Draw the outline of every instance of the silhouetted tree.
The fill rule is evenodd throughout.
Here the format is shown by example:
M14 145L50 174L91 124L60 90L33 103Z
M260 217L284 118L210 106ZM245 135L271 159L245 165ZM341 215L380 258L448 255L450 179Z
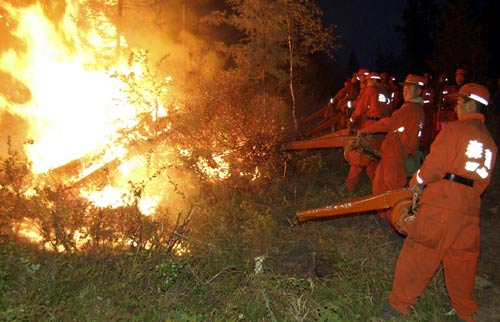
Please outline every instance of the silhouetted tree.
M355 73L360 67L359 66L359 61L354 51L351 51L349 57L348 56L348 61L345 69L346 73L346 75L351 75Z
M438 15L438 7L434 0L408 0L402 15L402 24L393 27L400 34L403 44L403 48L401 54L401 59L405 69L412 72L421 74L428 70L427 62L429 61L433 52L433 39L436 28Z
M485 6L481 15L480 21L482 21L484 26L485 36L487 40L486 43L492 57L496 57L497 60L500 55L500 41L498 41L500 34L500 1L496 0L489 0ZM490 76L496 79L496 78L500 77L500 64L496 63L497 64L491 64L487 73Z
M435 48L432 63L433 71L441 71L453 74L456 68L462 67L468 70L473 79L475 75L484 73L488 67L490 59L490 54L485 45L486 39L486 34L479 20L480 4L471 0L447 0L444 5L441 15L440 24L435 39Z
M392 51L383 51L379 45L376 50L374 70L378 72L386 72L390 74L393 74L402 72L399 67L400 67L396 60ZM404 66L405 69L404 72L406 72L407 65Z

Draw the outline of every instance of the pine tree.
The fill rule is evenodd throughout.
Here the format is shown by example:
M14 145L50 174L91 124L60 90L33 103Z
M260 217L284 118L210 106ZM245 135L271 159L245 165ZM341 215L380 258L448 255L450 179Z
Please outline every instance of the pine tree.
M488 1L483 10L480 19L483 23L486 34L486 44L491 55L490 57L500 57L500 42L498 41L500 29L500 1L496 0L488 0ZM490 76L496 79L500 76L500 64L492 64L487 72Z
M472 76L484 73L488 66L490 54L485 45L486 38L486 34L479 20L479 4L471 0L447 0L443 6L440 23L435 39L435 49L433 57L432 64L434 70L453 74L456 68L464 68L468 70Z
M402 15L402 24L393 27L401 35L403 44L403 49L401 54L401 58L405 67L406 71L422 74L428 70L427 64L433 52L433 39L437 23L438 13L438 7L434 0L408 0Z
M346 75L350 76L356 72L360 68L359 65L359 61L354 51L351 51L349 56L347 64L345 69L346 73Z

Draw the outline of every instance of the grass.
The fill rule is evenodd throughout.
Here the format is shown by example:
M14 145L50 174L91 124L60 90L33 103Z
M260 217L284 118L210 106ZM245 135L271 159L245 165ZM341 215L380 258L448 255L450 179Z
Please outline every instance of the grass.
M296 211L339 201L348 197L367 194L370 185L365 177L358 192L353 195L345 193L343 184L347 167L339 153L303 153L297 157L296 168L288 168L288 173L265 184L232 189L225 184L212 187L193 214L189 232L182 241L191 251L180 258L160 247L150 250L131 248L120 251L98 246L78 252L60 254L40 250L37 246L3 235L0 245L0 321L287 321L331 321L336 322L383 321L382 303L390 290L394 268L402 241L386 229L379 227L371 213L294 226L289 221ZM408 321L453 321L453 317L444 315L443 305L448 301L441 272L433 280L410 314ZM256 274L256 260L262 258L262 271Z

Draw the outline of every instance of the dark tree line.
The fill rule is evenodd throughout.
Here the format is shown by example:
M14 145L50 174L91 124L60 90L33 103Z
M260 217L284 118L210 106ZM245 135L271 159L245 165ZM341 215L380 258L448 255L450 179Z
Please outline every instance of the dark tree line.
M492 58L500 55L500 46L497 40L500 29L500 2L496 0L475 1L471 0L446 0L440 5L434 0L408 0L402 16L402 24L394 27L396 31L400 34L403 45L399 66L415 73L422 73L428 71L435 73L445 73L452 74L456 68L466 68L473 78L480 75L492 77L498 77L500 73L500 65Z

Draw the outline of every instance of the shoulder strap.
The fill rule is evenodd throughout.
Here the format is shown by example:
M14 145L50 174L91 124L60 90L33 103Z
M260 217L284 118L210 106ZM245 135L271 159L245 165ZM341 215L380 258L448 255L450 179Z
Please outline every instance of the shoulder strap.
M403 158L407 157L405 155L405 151L404 144L403 144L401 139L399 135L399 131L396 131L396 134L401 147L402 151Z
M404 144L403 144L401 139L399 135L399 131L396 131L396 134L402 150L403 158L405 157L405 151ZM419 148L419 143L420 137L417 137L417 142L415 151L417 151Z

